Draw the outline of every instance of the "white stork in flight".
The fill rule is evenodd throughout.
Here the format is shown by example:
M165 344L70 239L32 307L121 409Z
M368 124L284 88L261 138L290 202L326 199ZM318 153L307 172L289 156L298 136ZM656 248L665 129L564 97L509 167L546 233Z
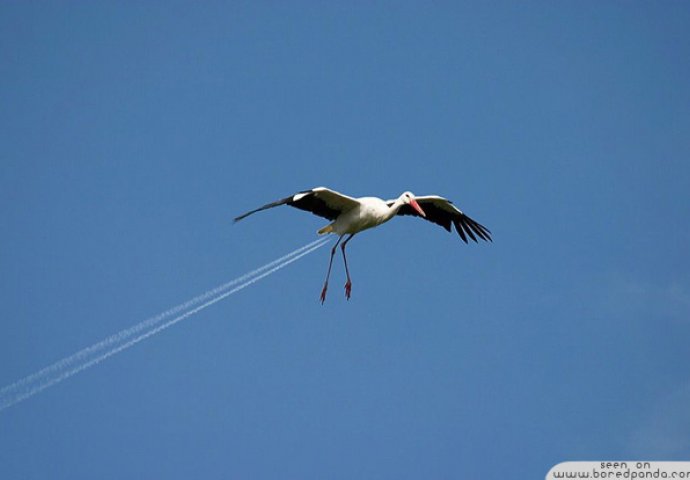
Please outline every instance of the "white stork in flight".
M345 235L349 235L341 245L347 279L345 286L345 294L348 301L351 295L351 282L345 252L346 244L359 232L381 225L397 215L409 215L416 216L440 225L450 232L452 224L462 240L467 243L469 238L477 243L477 237L486 241L491 241L491 233L487 228L470 218L453 205L451 201L436 195L416 197L409 191L402 194L396 199L385 201L376 197L366 197L354 198L324 187L319 187L309 190L303 191L252 210L235 218L236 222L254 213L281 205L288 205L328 219L333 222L318 230L318 234L336 234L340 236L331 251L327 274L320 298L322 305L325 300L334 255L337 247Z

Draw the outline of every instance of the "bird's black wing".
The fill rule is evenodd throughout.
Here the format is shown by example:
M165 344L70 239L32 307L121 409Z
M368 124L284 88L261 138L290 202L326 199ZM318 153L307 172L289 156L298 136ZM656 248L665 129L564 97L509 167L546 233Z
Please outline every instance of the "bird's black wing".
M450 232L453 224L461 239L467 244L469 238L476 242L478 237L486 241L492 241L491 237L491 233L488 229L471 218L455 207L450 200L437 196L414 197L425 213L427 217L423 217L413 208L407 204L403 205L399 210L397 215L409 215L419 217L437 224L441 226ZM396 201L392 200L387 202L390 205Z
M254 213L282 205L288 205L303 210L308 211L318 216L323 217L329 220L334 220L342 213L353 208L359 204L357 200L324 187L318 187L310 190L306 190L265 205L234 218L235 223L236 222Z

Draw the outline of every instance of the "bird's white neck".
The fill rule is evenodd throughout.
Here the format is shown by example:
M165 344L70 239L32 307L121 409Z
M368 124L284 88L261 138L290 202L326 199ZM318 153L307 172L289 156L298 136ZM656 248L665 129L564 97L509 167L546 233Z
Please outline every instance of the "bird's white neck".
M403 196L401 196L389 207L385 214L385 220L383 221L388 221L396 215L400 209L404 204Z

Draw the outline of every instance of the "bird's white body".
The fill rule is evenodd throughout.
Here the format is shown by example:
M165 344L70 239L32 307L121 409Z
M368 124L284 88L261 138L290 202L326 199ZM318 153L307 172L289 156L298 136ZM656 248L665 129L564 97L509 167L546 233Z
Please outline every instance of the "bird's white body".
M376 197L361 197L356 199L359 204L342 214L327 228L328 232L321 233L334 233L338 235L353 234L375 227L384 223L393 218L399 208L399 204L396 209L389 207L387 203L381 199Z

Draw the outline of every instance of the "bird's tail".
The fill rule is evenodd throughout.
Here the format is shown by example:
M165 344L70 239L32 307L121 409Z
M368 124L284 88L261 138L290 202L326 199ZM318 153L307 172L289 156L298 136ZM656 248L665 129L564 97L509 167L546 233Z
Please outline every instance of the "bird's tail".
M320 229L317 233L320 235L331 233L333 232L333 224L330 224Z

